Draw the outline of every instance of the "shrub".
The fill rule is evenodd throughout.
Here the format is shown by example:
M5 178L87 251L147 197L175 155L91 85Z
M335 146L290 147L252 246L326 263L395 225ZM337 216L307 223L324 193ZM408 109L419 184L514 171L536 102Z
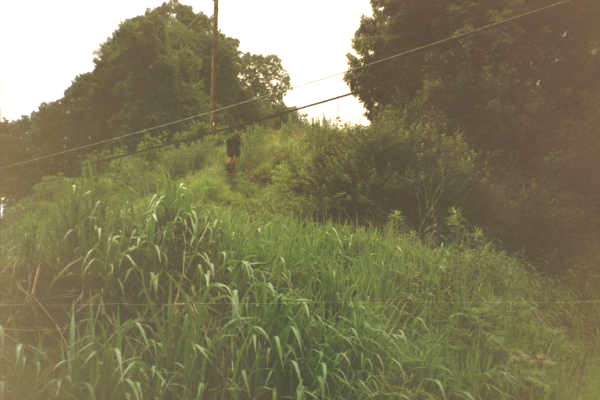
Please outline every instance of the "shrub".
M436 232L446 210L453 206L461 206L465 204L471 189L478 178L477 156L468 146L459 132L451 132L443 115L431 112L413 121L391 110L386 110L371 127L345 130L330 130L318 136L308 135L307 157L296 161L302 163L289 168L296 173L290 179L289 185L294 191L302 193L311 198L319 215L341 220L353 219L358 221L381 224L385 222L388 215L395 210L401 211L409 223L421 233Z

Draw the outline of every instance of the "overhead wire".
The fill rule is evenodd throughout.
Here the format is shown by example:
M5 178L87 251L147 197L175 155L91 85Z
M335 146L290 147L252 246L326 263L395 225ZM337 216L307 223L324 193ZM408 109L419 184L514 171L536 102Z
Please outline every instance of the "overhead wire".
M330 75L295 86L291 90L306 86L392 60L450 42L462 39L546 10L571 3L571 0L564 0L508 18L504 20L488 24L464 33L458 34L376 60L348 70ZM119 141L123 139L168 127L209 115L210 110L183 118L96 142L10 164L0 166L1 170L63 155ZM238 125L234 128L230 127L221 128L218 132L222 132L243 127L267 120L277 118L304 109L351 96L351 92L302 106L287 108L289 109L250 122ZM524 301L480 301L476 303L518 304L600 304L600 299L591 299L589 300ZM108 161L170 146L177 143L170 142L132 152L96 160L97 161ZM294 303L303 304L338 303L377 304L389 303L389 301L364 301L360 300L329 302L299 299ZM219 108L214 112L221 112L260 100L267 96L258 96ZM80 306L152 306L152 304L123 303L115 302L116 303L80 304ZM177 307L189 305L216 305L212 303L182 302L184 303L176 303L154 304L154 306L171 307ZM0 307L30 306L35 304L22 303L4 304L0 303ZM250 305L256 305L279 304L273 302L251 302ZM79 304L53 304L55 305L71 306ZM39 329L32 329L26 331L42 331ZM48 331L54 331L54 328L47 328ZM190 139L185 139L179 142L184 142ZM7 331L11 328L2 328ZM195 23L195 19L189 26ZM452 303L464 303L456 301ZM13 329L11 331L23 331Z
M294 90L303 87L318 83L329 79L364 69L379 64L397 59L405 56L432 48L449 42L459 40L500 26L550 9L565 5L572 2L572 0L562 0L557 2L532 10L492 23L485 25L463 33L452 35L436 41L391 55L386 57L363 64L363 65L294 86L289 90ZM103 145L117 142L127 138L140 135L179 124L206 116L211 115L209 110L193 115L147 128L141 129L111 138L39 156L24 160L18 161L0 166L0 171L49 159L76 152L89 149ZM269 96L255 96L255 97L221 107L215 110L215 114L228 110L266 98ZM192 21L187 27L191 26L196 21Z
M349 92L344 94L302 106L292 107L280 112L248 122L236 125L232 127L224 127L217 129L216 133L218 134L230 131L239 130L245 127L253 125L268 120L279 118L284 116L301 110L341 99L353 95ZM191 138L187 138L177 141L170 141L131 152L121 154L98 159L93 162L105 162L149 152L179 144L191 142L197 140L201 137L210 135L206 132L199 135L195 135Z
M2 170L48 159L79 151L93 148L102 145L117 142L130 137L136 136L157 130L180 124L189 121L211 114L209 110L204 112L200 113L176 120L153 126L110 138L87 144L48 154L0 166L0 170ZM221 108L215 111L222 111L231 107L231 106Z
M349 73L361 70L381 63L386 62L415 53L416 53L454 41L460 40L479 33L496 28L502 25L554 8L565 5L572 2L572 0L562 0L546 6L518 14L514 16L493 23L487 24L463 33L457 34L420 46L369 62L354 68L352 68L304 83L293 88L297 88L310 85Z

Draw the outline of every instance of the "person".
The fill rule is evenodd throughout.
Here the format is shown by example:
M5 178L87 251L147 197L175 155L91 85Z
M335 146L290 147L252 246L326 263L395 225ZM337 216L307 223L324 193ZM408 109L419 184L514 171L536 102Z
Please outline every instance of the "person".
M232 173L236 170L238 162L239 162L241 153L241 137L239 132L235 132L233 135L228 138L226 142L227 152L227 156L226 167L228 172Z
M6 206L7 205L6 202L7 199L4 197L0 197L0 220L4 219L4 217Z

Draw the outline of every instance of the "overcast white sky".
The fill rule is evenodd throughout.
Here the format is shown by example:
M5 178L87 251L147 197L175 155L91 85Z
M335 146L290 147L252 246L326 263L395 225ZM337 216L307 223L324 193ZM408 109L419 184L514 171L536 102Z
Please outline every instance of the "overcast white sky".
M75 76L93 69L93 53L117 28L120 21L142 14L148 9L162 4L164 0L13 0L0 0L0 115L11 121L38 109L40 102L49 102L60 98ZM371 13L370 0L219 0L219 29L227 35L239 39L241 51L278 55L292 78L292 85L297 85L343 71L347 68L346 55L351 49L351 40L360 22L361 15ZM303 105L348 92L348 88L340 76L292 91L285 99L289 106ZM344 121L355 123L365 122L362 105L353 97L303 111L311 117L325 116L332 119L338 116ZM200 11L212 16L213 0L180 0L181 3L193 6L196 12Z

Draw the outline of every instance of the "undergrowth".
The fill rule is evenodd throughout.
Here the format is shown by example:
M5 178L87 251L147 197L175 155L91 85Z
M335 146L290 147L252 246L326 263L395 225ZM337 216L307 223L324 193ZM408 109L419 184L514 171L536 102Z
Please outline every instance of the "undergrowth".
M394 213L386 226L373 227L327 222L317 223L301 217L306 203L277 181L283 179L285 160L302 156L294 127L283 127L284 135L257 129L244 133L244 159L233 183L222 166L224 153L217 140L203 146L175 149L157 155L125 159L77 179L47 178L34 195L15 208L0 230L0 399L569 399L595 399L600 392L597 380L600 357L594 315L583 315L575 294L494 247L479 232L467 226L456 209L446 222L454 238L429 245L403 224L402 213ZM203 169L184 177L184 159Z

